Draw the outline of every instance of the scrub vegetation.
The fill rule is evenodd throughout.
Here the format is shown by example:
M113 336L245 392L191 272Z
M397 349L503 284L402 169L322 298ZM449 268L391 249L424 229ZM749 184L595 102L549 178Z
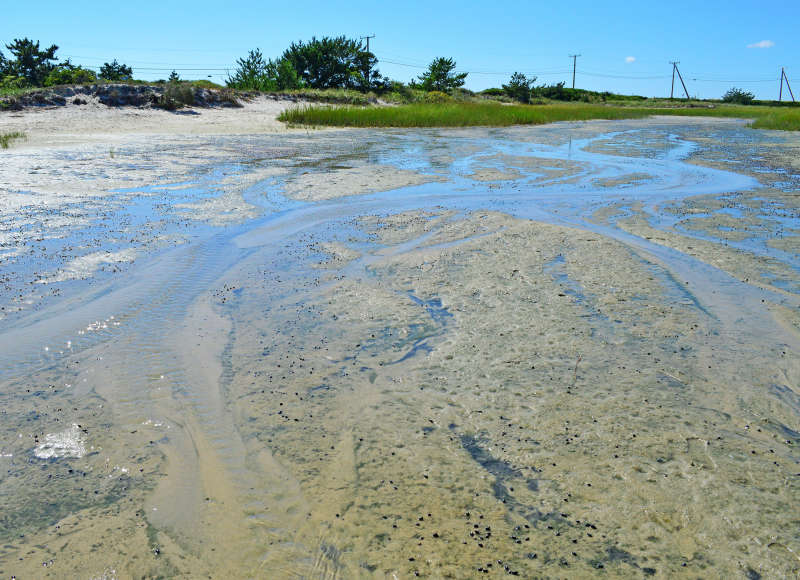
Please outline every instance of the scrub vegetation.
M0 94L13 94L26 89L63 85L86 84L101 81L123 81L132 80L133 72L131 68L114 60L110 63L104 63L98 72L71 63L70 58L60 63L56 55L59 46L53 45L47 48L41 48L39 41L23 38L4 45L12 58L8 58L0 50Z

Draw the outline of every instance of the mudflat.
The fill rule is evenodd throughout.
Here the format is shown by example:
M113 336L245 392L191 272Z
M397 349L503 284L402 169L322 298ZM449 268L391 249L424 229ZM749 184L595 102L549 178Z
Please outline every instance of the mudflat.
M800 570L796 506L800 500L800 179L798 134L754 130L735 120L660 118L496 129L359 131L286 129L274 120L283 104L263 100L239 110L205 109L186 114L87 105L0 115L0 131L24 131L28 138L0 152L0 413L0 574L21 577L168 577L451 578L516 575L521 577L794 578Z

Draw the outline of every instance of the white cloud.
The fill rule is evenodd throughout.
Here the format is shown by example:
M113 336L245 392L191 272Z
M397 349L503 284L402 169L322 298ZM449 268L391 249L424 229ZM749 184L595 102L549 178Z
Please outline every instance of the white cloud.
M763 40L746 46L749 48L757 48L764 49L773 47L776 44L770 40Z
M628 63L632 63L636 61L636 58L632 56L628 56L625 58L625 62Z

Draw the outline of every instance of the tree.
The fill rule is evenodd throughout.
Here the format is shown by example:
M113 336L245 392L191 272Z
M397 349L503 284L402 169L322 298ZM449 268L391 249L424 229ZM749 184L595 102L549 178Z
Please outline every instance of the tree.
M0 79L6 75L10 73L10 63L5 57L0 50Z
M10 61L8 73L24 78L32 86L42 86L47 76L55 67L54 61L56 60L55 54L58 48L55 44L42 51L38 41L34 42L25 37L24 39L14 39L14 42L5 46L16 60Z
M735 87L727 91L722 98L723 102L734 103L746 105L752 104L752 103L756 96L752 93Z
M292 90L300 88L301 82L297 73L291 62L287 59L282 59L277 63L276 70L276 82L278 90Z
M319 89L336 88L345 88L363 90L368 90L374 86L373 79L382 84L383 80L376 68L377 60L373 53L367 52L360 41L341 36L336 38L324 37L318 40L315 36L307 43L300 41L291 44L281 57L292 65L299 78L306 86Z
M560 100L569 101L574 100L573 98L575 91L571 89L565 88L565 82L560 82L549 85L542 85L535 88L532 92L538 97L547 98L555 100Z
M44 81L44 86L48 86L93 83L97 78L96 74L92 71L79 66L72 65L69 58L66 61L55 66Z
M537 77L534 76L529 78L521 72L515 72L511 77L509 83L502 86L503 90L507 96L524 103L528 103L530 102L532 90Z
M237 66L233 75L229 75L226 82L227 86L233 88L241 90L250 90L271 91L277 89L277 83L275 79L277 75L277 70L275 65L271 60L266 62L259 48L253 50L250 50L246 58L237 59Z
M177 83L181 81L179 74L174 70L172 70L168 80L171 83Z
M126 81L132 79L132 68L121 63L118 63L115 58L111 63L104 63L99 72L99 77L109 81Z
M456 88L463 86L468 73L455 73L456 65L455 61L450 58L438 57L431 62L427 71L422 75L418 77L422 88L427 91L434 91L448 92Z
M366 90L385 88L389 80L382 77L376 68L377 60L374 54L365 50L360 42L341 36L334 38L324 37L320 39L313 38L308 42L299 41L291 44L276 61L265 59L259 49L251 50L246 58L238 59L235 72L227 78L227 85L235 89L268 91L297 89L303 87L319 89L340 88Z

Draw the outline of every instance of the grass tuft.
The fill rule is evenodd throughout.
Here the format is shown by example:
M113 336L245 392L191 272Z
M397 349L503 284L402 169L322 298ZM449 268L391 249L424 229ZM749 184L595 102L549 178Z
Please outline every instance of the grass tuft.
M169 82L164 92L158 99L156 103L157 107L170 111L174 111L182 108L185 106L191 106L195 104L194 94L194 90L192 86L178 82Z
M0 146L4 149L8 149L11 141L18 139L26 139L27 137L25 133L17 131L13 132L4 133L0 134Z

